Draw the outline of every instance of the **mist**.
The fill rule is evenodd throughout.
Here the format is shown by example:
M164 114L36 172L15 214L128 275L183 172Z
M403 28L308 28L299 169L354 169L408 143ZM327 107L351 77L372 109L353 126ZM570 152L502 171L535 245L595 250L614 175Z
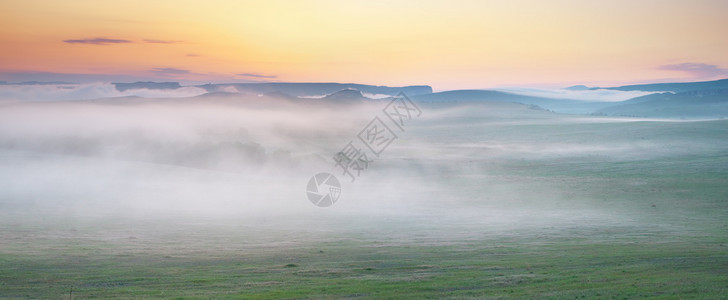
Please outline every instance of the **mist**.
M81 296L139 285L128 280L140 270L164 271L177 281L179 269L195 279L208 265L214 277L221 272L250 276L249 282L266 282L262 289L275 291L287 281L266 279L324 273L348 272L360 280L370 280L373 272L394 272L409 281L421 274L456 274L478 264L512 264L515 271L532 275L531 264L549 265L574 247L566 266L581 248L640 247L644 244L657 245L673 239L691 239L696 233L724 232L724 171L728 146L726 120L697 121L556 114L533 105L492 101L416 103L422 114L416 114L400 128L387 122L397 137L377 155L367 151L370 162L359 172L346 174L335 159L376 117L388 122L384 111L392 98L297 98L279 94L265 95L214 93L185 98L108 98L97 100L22 101L0 104L0 216L2 255L18 259L7 264L22 269L42 268L59 260L91 278L72 277L42 293L49 295L65 294L71 285ZM322 207L309 198L310 180L318 173L332 173L341 184L335 204ZM95 272L115 272L98 278ZM402 264L418 270L401 269Z
M549 89L525 87L503 87L496 90L517 94L531 96L550 98L576 100L596 102L602 101L605 102L619 102L638 97L652 94L656 92L634 90L636 91L625 91L605 89L586 89L570 89L566 88L562 89Z
M563 198L569 187L557 182L531 182L539 177L501 174L522 164L539 164L631 161L671 157L700 152L708 153L725 150L727 143L698 136L676 139L667 134L644 136L641 131L667 132L675 122L657 121L636 124L634 120L559 115L523 105L508 103L470 104L421 104L423 112L353 183L337 168L333 158L386 104L386 100L361 103L333 103L315 99L284 99L237 95L182 99L128 99L7 104L0 107L0 148L2 152L0 190L4 212L39 212L79 218L94 217L175 219L268 217L283 224L292 216L303 222L346 216L363 219L373 217L400 218L424 226L429 218L452 218L452 222L468 224L487 222L516 229L539 220L540 226L576 222L587 216L608 224L624 222L608 207L588 205L591 194L585 193L579 202ZM343 184L341 200L331 208L320 208L307 201L304 189L309 178L320 171L337 175ZM601 128L602 138L593 140L585 128ZM582 211L574 215L569 207ZM620 130L628 125L633 132Z

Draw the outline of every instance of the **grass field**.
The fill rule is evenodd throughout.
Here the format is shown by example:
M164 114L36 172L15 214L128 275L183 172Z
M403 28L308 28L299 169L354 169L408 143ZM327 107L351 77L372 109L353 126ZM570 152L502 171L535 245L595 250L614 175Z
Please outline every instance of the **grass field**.
M680 299L685 298L728 299L728 121L683 122L655 120L618 120L564 116L508 106L487 106L488 112L455 112L433 106L422 109L431 114L409 130L356 183L344 183L344 196L334 207L323 209L304 202L304 178L280 176L281 186L300 198L290 200L288 192L270 192L270 199L285 198L282 209L277 206L255 206L251 213L240 207L223 214L215 210L176 209L174 200L163 199L170 212L127 210L127 206L100 206L104 189L137 191L131 195L149 202L165 197L179 197L181 207L187 204L184 193L193 193L202 203L225 204L218 192L201 198L194 188L170 194L169 188L181 182L238 194L245 204L245 187L231 188L247 177L233 173L220 174L126 161L124 167L87 169L98 162L81 157L86 167L68 167L59 173L56 158L37 165L38 158L27 153L3 152L0 170L0 297L13 298L342 298L475 298L628 299L641 298ZM84 183L68 179L80 174L99 177L102 183ZM87 194L89 199L67 207L51 199L75 199ZM115 201L128 198L130 193L109 193L107 197ZM37 187L22 179L45 175ZM342 140L331 147L337 150L347 142ZM142 179L119 173L148 175ZM63 186L53 186L52 181L65 180Z

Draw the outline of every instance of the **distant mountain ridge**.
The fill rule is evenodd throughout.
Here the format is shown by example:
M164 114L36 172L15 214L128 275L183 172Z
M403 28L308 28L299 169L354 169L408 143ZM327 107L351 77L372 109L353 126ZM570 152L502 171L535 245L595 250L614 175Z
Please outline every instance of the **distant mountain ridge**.
M562 113L579 114L588 114L602 108L607 107L614 104L611 102L595 102L565 99L560 99L530 96L491 90L454 90L414 96L410 97L414 100L421 102L482 102L482 101L518 103L538 106L542 108Z
M618 103L612 106L597 110L594 114L601 115L612 115L636 117L686 118L694 119L695 118L723 118L728 117L728 89L711 89L709 90L696 90L678 93L662 93L649 95L635 98Z
M136 89L158 89L162 90L177 89L183 87L177 82L135 82L133 83L112 83L119 92L123 92L127 90Z
M359 90L353 89L345 89L340 91L330 94L321 99L327 100L334 101L359 101L372 100L364 96Z
M616 87L592 87L591 90L601 89L605 89L625 91L644 91L665 92L669 91L674 93L702 90L723 89L728 89L728 79L720 79L722 80L695 82L660 83L648 84L629 85Z
M261 100L268 99L283 99L291 101L305 101L305 98L312 98L332 103L370 101L377 99L384 101L401 92L421 103L466 102L506 102L533 105L559 113L641 117L680 118L728 118L728 79L712 81L643 84L612 87L590 87L579 85L566 88L566 90L579 91L603 89L625 91L643 91L656 93L619 102L602 102L532 96L492 90L454 90L433 93L432 87L425 85L395 87L345 83L246 83L212 84L184 86L177 82L150 82L112 83L119 92L138 89L161 90L173 90L190 87L204 89L209 97L216 96L235 100L239 95L254 96ZM47 83L27 82L26 84L49 84Z
M393 96L403 91L406 95L419 95L432 93L432 87L425 85L404 86L400 87L381 86L347 83L297 83L277 82L275 83L239 83L217 84L191 85L191 87L196 87L204 89L209 93L216 92L230 92L231 88L240 93L259 94L267 94L277 92L296 97L325 96L344 90L351 89L357 90L363 93L386 95ZM140 82L129 83L113 83L116 89L121 92L134 89L150 89L171 90L186 87L177 82Z
M232 84L209 84L196 86L211 92L218 91L228 87L233 87L240 92L245 93L264 94L272 92L281 92L293 96L301 97L310 96L323 96L331 94L347 89L353 89L358 90L364 93L389 95L393 96L403 91L406 95L419 95L432 93L432 87L426 85L404 86L400 87L378 86L347 83L234 83Z

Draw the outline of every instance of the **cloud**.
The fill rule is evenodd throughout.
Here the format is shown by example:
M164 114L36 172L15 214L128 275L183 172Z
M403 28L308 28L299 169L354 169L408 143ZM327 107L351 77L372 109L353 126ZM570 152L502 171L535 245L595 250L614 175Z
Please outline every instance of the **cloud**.
M717 77L728 76L728 69L721 68L716 65L700 63L681 63L677 64L664 65L657 68L663 70L686 72L696 78L713 78Z
M238 75L236 76L247 77L259 78L272 79L277 78L277 76L275 75L267 75L252 73L240 73L235 75Z
M154 68L149 71L158 75L173 75L188 74L192 74L189 70L173 68Z
M130 40L120 39L115 39L96 37L98 38L75 39L64 40L63 42L71 44L81 44L102 45L116 44L129 43L134 43Z
M165 40L149 39L145 39L143 40L145 43L164 44L172 44L181 43L184 41L170 40Z

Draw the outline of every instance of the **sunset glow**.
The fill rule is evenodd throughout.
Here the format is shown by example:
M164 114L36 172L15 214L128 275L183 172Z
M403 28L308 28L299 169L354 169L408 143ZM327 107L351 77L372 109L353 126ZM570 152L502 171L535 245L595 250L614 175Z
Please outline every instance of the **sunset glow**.
M514 85L614 84L664 80L706 80L728 76L728 41L725 37L728 26L728 1L460 1L252 1L78 1L3 1L0 17L0 80L13 81L47 77L47 73L72 74L102 74L113 78L206 82L279 81L294 82L350 82L393 85L430 84L436 89L477 88Z

